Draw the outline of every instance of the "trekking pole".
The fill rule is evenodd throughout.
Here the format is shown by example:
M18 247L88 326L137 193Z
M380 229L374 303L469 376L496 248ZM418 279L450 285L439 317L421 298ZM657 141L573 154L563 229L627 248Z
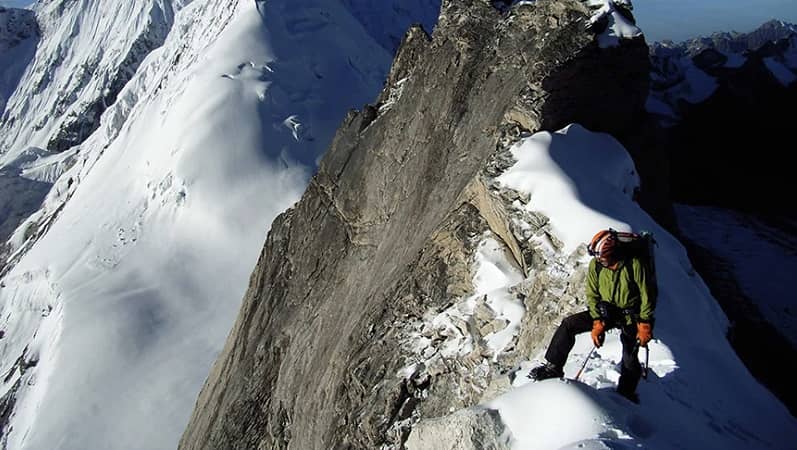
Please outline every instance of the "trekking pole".
M590 358L597 348L597 346L594 346L593 348L586 358L581 368L576 375L574 379L576 381L578 381L580 376L582 372L585 368Z

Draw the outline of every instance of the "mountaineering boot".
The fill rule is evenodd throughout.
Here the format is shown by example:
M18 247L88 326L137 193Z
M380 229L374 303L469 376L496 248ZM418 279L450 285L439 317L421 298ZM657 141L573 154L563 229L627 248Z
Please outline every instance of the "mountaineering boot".
M636 405L640 404L640 400L638 394L635 392L628 391L624 390L622 390L618 388L617 391L620 395L624 397L633 403L638 404Z
M563 370L557 367L549 362L546 363L540 366L534 368L529 372L528 377L529 378L536 381L541 381L546 379L555 378L562 378L564 375Z

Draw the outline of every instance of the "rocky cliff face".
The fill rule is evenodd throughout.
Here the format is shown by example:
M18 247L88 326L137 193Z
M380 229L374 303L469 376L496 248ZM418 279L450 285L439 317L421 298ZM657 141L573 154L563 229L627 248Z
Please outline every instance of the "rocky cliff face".
M417 27L407 33L379 101L347 116L302 199L275 220L253 275L237 320L199 398L179 448L398 448L405 442L413 423L473 404L507 386L515 363L539 346L555 319L572 310L583 269L558 249L557 239L548 231L545 216L523 218L533 229L520 230L513 226L514 211L507 207L518 195L498 188L491 179L512 163L505 148L522 133L559 127L576 120L591 129L626 135L647 96L648 51L643 39L620 40L620 47L600 48L589 24L589 9L576 0L547 0L517 6L503 15L484 0L444 1L438 24L431 38ZM445 311L473 291L471 265L479 241L488 234L527 280L513 294L526 310L519 332L500 351L484 344L483 336L508 325L487 308L445 333L428 327L429 316ZM472 351L447 356L442 349L461 335L473 341ZM428 339L430 352L418 356L416 339Z

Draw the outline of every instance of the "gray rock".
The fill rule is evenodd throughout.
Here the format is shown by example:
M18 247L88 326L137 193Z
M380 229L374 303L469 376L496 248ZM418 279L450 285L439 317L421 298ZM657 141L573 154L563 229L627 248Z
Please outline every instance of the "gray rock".
M349 113L300 202L274 221L232 331L201 392L189 424L180 442L180 448L252 449L403 448L412 429L423 429L426 420L477 404L491 385L500 387L506 372L548 338L552 323L574 307L579 272L562 269L569 256L539 252L538 270L517 288L528 312L516 344L493 361L470 320L462 327L474 342L472 348L461 353L442 354L448 338L427 332L427 351L413 348L429 320L473 293L473 256L480 237L488 232L505 246L507 255L526 273L529 249L520 244L510 224L516 211L490 189L490 175L484 168L507 166L495 159L518 127L510 110L528 111L521 125L531 132L580 121L590 129L621 133L642 108L647 90L647 47L642 39L626 42L618 49L601 50L586 27L588 10L577 0L542 0L501 14L485 0L444 0L440 20L430 41L419 28L408 32L379 101L393 103L367 119L359 112ZM473 442L474 448L502 448L497 422L462 418L478 427L439 444ZM428 362L420 360L422 351L434 355ZM401 95L390 94L401 79ZM429 434L417 430L419 442ZM405 368L417 364L407 378Z
M479 408L460 410L454 414L441 418L422 421L413 428L406 443L406 449L412 450L509 450L508 436L497 411Z
M509 322L504 319L494 319L480 328L479 330L482 336L486 336L491 333L495 333L500 331L504 329L508 326Z
M483 299L481 299L480 303L478 303L474 310L474 317L481 323L487 323L493 320L495 316L495 312L491 308L485 304Z

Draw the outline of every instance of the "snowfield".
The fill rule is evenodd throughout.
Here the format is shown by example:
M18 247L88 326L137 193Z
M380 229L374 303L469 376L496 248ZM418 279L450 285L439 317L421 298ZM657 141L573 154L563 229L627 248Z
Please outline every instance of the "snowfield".
M524 139L510 149L517 163L497 179L501 184L529 195L529 203L516 206L546 213L557 236L564 242L566 253L589 241L596 231L610 227L620 230L651 231L657 240L656 255L659 295L654 336L650 346L649 377L639 383L640 405L633 404L614 392L619 376L621 346L617 329L607 334L606 343L591 356L579 382L554 379L532 384L525 374L543 359L544 351L522 364L513 383L516 388L481 407L498 410L511 435L508 439L512 449L602 448L705 449L791 448L797 432L797 422L781 402L753 378L731 348L725 336L728 321L690 263L681 244L655 222L632 200L638 178L629 154L609 135L591 132L576 124L554 133L541 132ZM589 332L579 336L564 371L567 378L574 378L593 348ZM491 276L497 285L511 279L512 270L478 271L477 277ZM640 359L644 362L645 350L640 350Z
M794 297L790 288L790 282L797 271L797 239L786 233L754 217L720 208L676 205L675 209L679 225L684 232L731 264L734 277L739 283L745 294L752 299L768 322L776 326L779 332L789 339L792 345L797 345L797 318L794 314Z
M191 413L199 391L229 331L273 218L298 199L346 111L372 101L381 89L392 55L376 41L344 6L321 0L307 0L301 9L286 1L244 2L209 0L183 4L163 46L148 55L117 101L104 113L99 129L82 144L56 156L40 149L11 160L15 175L47 184L41 208L18 227L9 240L13 268L3 277L0 292L0 352L0 396L14 408L2 444L9 449L92 449L175 448Z

